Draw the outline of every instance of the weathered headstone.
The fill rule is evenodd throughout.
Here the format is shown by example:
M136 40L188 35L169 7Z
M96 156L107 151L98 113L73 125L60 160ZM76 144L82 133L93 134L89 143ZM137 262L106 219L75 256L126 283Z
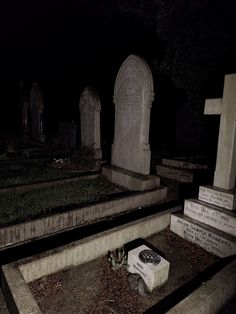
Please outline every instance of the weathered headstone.
M59 144L63 147L71 150L75 150L76 149L77 141L77 125L74 121L70 122L66 121L65 122L61 122L59 125Z
M217 157L213 186L200 186L199 191L198 199L185 200L184 215L171 215L171 230L183 237L201 246L216 255L221 257L236 254L236 214L234 210L236 207L236 193L235 186L236 164L236 119L236 74L225 75L223 99L218 99L206 100L205 110L205 114L221 114L219 135Z
M32 88L30 96L30 100L31 118L32 138L34 140L40 142L44 142L45 140L44 130L43 119L43 115L44 105L42 93L40 88L37 82L32 83Z
M81 147L92 147L94 150L95 157L100 160L102 157L100 133L100 117L101 105L99 97L94 88L90 87L86 87L82 93L80 99L79 105L80 113L81 135Z
M126 186L130 189L143 190L159 185L159 177L149 176L150 172L150 161L151 153L149 143L149 135L150 113L151 105L154 98L153 81L151 71L149 67L145 61L139 57L131 54L123 63L119 71L116 79L113 98L115 105L115 128L114 141L112 146L111 167L103 167L103 173L107 176L114 182Z
M162 286L168 279L170 264L169 262L145 245L140 246L135 248L128 252L128 271L131 273L136 273L140 275L143 279L146 284L149 291L152 292L156 288Z

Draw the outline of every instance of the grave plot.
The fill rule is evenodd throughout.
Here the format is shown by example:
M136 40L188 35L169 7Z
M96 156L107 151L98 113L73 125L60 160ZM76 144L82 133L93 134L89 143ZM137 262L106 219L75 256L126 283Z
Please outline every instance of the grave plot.
M32 184L32 183L48 181L53 180L66 178L74 176L74 173L64 172L58 169L45 165L45 161L36 161L38 162L30 161L26 161L24 162L13 162L10 164L5 165L1 164L0 167L0 188L4 188L12 186L27 184Z
M161 287L154 290L152 294L146 296L142 296L129 285L129 273L123 268L113 271L107 257L102 257L97 259L70 269L40 279L29 284L29 286L43 313L74 313L105 313L113 310L117 313L142 313L180 286L188 281L192 278L199 272L203 270L216 260L214 256L195 246L190 244L185 240L179 241L177 237L167 229L166 230L147 239L150 243L157 245L164 252L171 265L168 282ZM174 253L178 247L178 254ZM189 257L185 259L186 254Z
M168 230L170 216L174 209L170 209L164 212L91 236L54 250L3 266L3 290L10 309L13 305L23 313L27 311L31 313L108 313L112 312L121 313L142 313L154 304L194 277L208 266L215 262L217 258L183 239L181 240ZM113 271L106 257L108 250L112 250L140 237L146 239L164 253L166 258L170 263L170 271L168 280L163 286L158 288L150 295L142 296L130 287L128 275L124 269ZM198 300L198 306L208 307L210 303L214 312L223 306L231 298L236 275L235 270L235 263L228 265L228 269L223 269L221 276L222 285L218 285L218 277L212 274L206 282L191 293L181 302L177 304L182 306L185 302L194 301L194 294L199 293L204 289L209 292L202 295ZM7 289L9 289L12 299L6 296ZM189 307L180 313L189 313ZM223 299L217 296L224 291ZM229 270L231 274L229 279Z
M39 187L25 191L0 193L0 248L48 235L57 232L81 226L85 224L89 224L93 221L97 221L133 210L138 210L148 206L163 202L166 198L166 188L157 189L143 192L130 192L119 186L108 181L103 177L96 175L94 179L81 179L80 181L72 179L65 183L58 182L56 185L54 181L53 186Z

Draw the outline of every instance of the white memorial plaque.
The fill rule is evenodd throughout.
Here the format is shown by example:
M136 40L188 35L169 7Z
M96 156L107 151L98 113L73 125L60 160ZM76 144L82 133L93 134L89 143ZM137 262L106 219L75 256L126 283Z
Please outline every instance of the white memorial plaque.
M132 273L138 273L143 279L146 284L149 291L152 292L155 288L160 286L164 284L168 279L170 263L162 257L145 245L142 245L128 252L128 267L129 265L128 271Z
M212 205L208 205L202 202L201 203L195 200L185 200L184 213L187 216L201 222L213 227L217 229L232 235L236 237L236 215L232 213L225 210L221 210L216 207Z
M221 232L216 230L215 229L215 233L212 228L208 227L207 226L203 227L190 221L190 218L183 218L177 215L171 215L171 221L170 230L185 239L196 244L215 255L220 257L224 257L236 254L236 246L235 237L230 236L224 237Z
M207 203L222 207L226 209L232 210L235 209L236 205L236 194L235 194L210 187L204 186L200 186L199 189L199 197L198 195L199 200L203 201Z

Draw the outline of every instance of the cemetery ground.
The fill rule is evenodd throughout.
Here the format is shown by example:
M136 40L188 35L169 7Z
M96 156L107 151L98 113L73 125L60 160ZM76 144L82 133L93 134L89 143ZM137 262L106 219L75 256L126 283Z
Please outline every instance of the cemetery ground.
M42 313L117 313L121 314L126 313L143 313L162 299L184 284L188 282L199 273L218 260L218 258L193 244L179 237L167 229L147 239L152 244L159 249L165 254L165 258L171 263L170 274L167 283L162 287L155 289L153 293L142 296L136 291L131 288L128 281L128 272L124 269L112 270L111 265L106 256L99 258L78 266L53 274L30 283L30 288L41 309ZM188 289L191 290L191 284Z

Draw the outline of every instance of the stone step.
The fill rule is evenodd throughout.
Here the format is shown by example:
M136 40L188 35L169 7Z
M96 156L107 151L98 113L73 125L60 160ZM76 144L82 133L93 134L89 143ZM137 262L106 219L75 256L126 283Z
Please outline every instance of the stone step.
M236 213L232 212L233 211L226 210L214 205L208 204L197 199L191 199L185 200L184 209L184 214L189 217L215 228L224 232L232 235L236 237Z
M236 254L236 238L230 235L197 221L182 214L178 213L179 214L172 214L171 217L170 230L178 235L183 238L198 245L204 249L210 252L219 257L224 257Z
M227 209L232 210L236 209L236 190L226 190L219 188L211 186L200 186L199 188L199 192L198 199L207 203L222 207L223 208Z
M185 183L189 183L193 182L193 172L190 170L186 170L172 167L163 165L157 165L156 168L156 172L158 176L174 180Z
M163 158L162 161L162 165L179 168L181 169L190 170L207 170L208 168L208 166L203 164L194 163L189 161L179 159L173 159Z

